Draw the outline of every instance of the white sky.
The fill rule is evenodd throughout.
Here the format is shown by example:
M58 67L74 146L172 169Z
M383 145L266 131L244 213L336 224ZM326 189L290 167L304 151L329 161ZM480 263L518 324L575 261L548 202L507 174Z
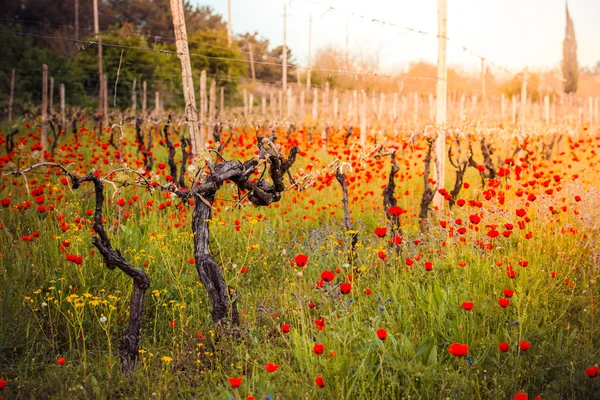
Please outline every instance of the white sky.
M435 62L437 58L437 39L433 36L425 36L406 31L403 27L409 27L437 34L437 0L231 0L233 34L257 31L274 45L283 44L283 6L287 5L287 41L297 61L306 66L308 51L308 21L311 14L313 19L313 50L329 45L345 48L347 22L349 27L350 52L379 53L381 67L388 71L403 68L410 62L420 60ZM565 29L565 0L448 0L448 35L450 39L513 71L528 66L533 70L560 67ZM600 0L569 0L569 9L574 22L578 46L578 59L581 66L593 66L600 60ZM461 65L466 70L479 71L480 59L463 51L461 46L448 43L448 64ZM227 0L192 0L194 4L208 5L227 20ZM396 24L391 26L371 22L373 18Z

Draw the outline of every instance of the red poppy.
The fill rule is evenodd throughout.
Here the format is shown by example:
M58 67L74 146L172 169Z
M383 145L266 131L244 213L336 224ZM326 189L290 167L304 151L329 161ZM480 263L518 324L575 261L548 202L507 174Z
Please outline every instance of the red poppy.
M585 372L588 377L591 378L595 378L599 376L600 372L600 371L597 365L587 368Z
M522 340L519 346L521 351L524 352L529 350L531 346L532 345L528 342L524 340Z
M7 381L4 380L0 378L0 390L4 390L5 389L7 385Z
M377 236L381 238L385 237L385 236L387 232L387 227L379 227L374 230L376 231L374 231Z
M265 368L267 372L272 373L276 371L280 366L269 362L266 366L265 364Z
M234 377L230 377L229 380L229 382L232 387L233 388L237 388L240 386L243 379L243 377L236 378Z
M283 324L281 327L282 332L285 333L289 333L290 329L290 325L286 324Z
M315 382L318 387L323 388L325 385L324 381L322 377L323 376L318 376L317 378L316 376Z
M176 321L170 321L169 324L171 327L175 327L177 325Z
M468 345L464 344L456 343L454 343L449 346L448 351L451 354L458 357L467 355L468 353Z
M11 199L7 198L3 198L0 202L1 205L6 208L11 204Z
M528 400L528 395L525 393L516 393L514 397L514 400Z
M394 243L392 244L398 245L402 243L402 237L398 236L395 236L392 241Z
M474 307L474 303L472 302L464 302L461 304L463 309L468 311L472 309Z
M351 290L352 287L351 284L346 282L347 283L342 283L340 286L340 290L343 295L348 294Z
M59 365L61 365L61 366L65 364L66 360L66 358L62 357L58 359L56 363Z
M500 298L498 301L498 305L503 308L505 308L509 306L510 302L511 301L507 298Z
M383 260L385 260L387 257L386 253L383 251L379 251L378 253L378 257Z
M514 291L510 289L504 289L503 293L505 297L509 298L513 296L514 295Z
M157 165L159 169L164 170L166 168L166 164L164 163L158 163Z
M303 267L306 265L308 258L309 257L303 254L298 254L294 259L297 266L302 267Z
M384 329L378 329L376 332L378 338L383 341L384 340L387 338L387 331Z
M335 277L334 273L328 270L321 272L321 277L325 282L329 282L335 279Z
M433 267L433 263L431 262L425 262L425 270L428 271L432 271Z
M324 345L322 344L315 344L313 348L313 350L314 354L319 355L323 354L324 350Z
M402 208L398 206L393 206L388 209L389 214L396 217L400 216L402 213Z
M367 288L367 289L364 290L365 295L369 295L373 292L371 290Z
M509 351L510 350L510 346L509 344L505 342L501 342L498 347L500 351L504 353Z

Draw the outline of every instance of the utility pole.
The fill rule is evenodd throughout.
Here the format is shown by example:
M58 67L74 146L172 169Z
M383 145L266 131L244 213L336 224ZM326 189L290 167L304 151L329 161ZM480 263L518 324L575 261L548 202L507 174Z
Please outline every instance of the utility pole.
M283 22L284 20L283 29L283 46L282 59L283 57L282 64L282 88L284 92L287 91L287 56L286 33L286 8L284 5L284 13Z
M308 64L306 82L306 87L308 91L310 91L311 83L311 68L312 64L311 51L312 44L311 46L312 40L312 13L309 18L309 28L308 49Z
M102 39L99 30L98 0L93 0L94 12L94 29L97 42L98 50L98 74L99 90L98 109L98 113L102 113L103 109L103 84L102 50Z
M447 0L438 0L438 53L437 76L437 86L436 90L437 102L436 123L438 131L438 135L435 143L436 163L436 181L439 188L444 188L444 183L445 177L444 173L446 152L445 134L446 116L447 78L446 56L447 34ZM434 205L441 211L444 205L444 198L437 192L434 198Z
M176 40L176 49L181 62L182 70L182 79L185 103L185 114L189 129L192 145L192 155L197 156L204 145L204 134L201 135L198 124L198 118L196 106L192 71L190 62L189 51L186 28L183 9L183 0L170 0L174 28ZM146 83L144 80L144 89ZM144 104L145 102L145 94L144 96Z
M521 133L524 133L526 116L527 98L527 89L528 71L528 67L525 67L523 74L523 78L521 94L521 102L520 119Z
M233 38L232 34L231 15L231 0L228 0L228 12L227 31L228 47L231 47L232 42Z

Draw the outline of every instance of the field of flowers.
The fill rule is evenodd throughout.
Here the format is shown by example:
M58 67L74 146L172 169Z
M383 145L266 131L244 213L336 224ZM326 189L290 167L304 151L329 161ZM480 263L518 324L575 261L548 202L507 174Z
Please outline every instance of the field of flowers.
M182 128L177 124L145 123L142 147L134 125L123 126L122 144L117 130L94 133L93 124L81 118L75 133L61 135L54 156L44 155L48 164L20 172L43 161L38 124L24 122L17 133L2 132L0 170L0 396L6 398L50 398L385 399L600 399L600 310L600 238L598 212L600 208L600 131L591 128L535 126L517 135L515 127L455 127L448 131L445 189L434 181L430 134L414 127L372 137L365 148L359 147L357 128L331 127L324 143L320 131L258 129L250 125L222 129L222 150L206 152L200 162L182 161ZM287 158L295 145L300 150L284 179L285 190L267 206L253 206L252 193L225 179L214 200L181 196L180 186L204 181L227 160L250 160L262 151L258 137L267 135L273 143L271 151ZM98 217L115 250L150 279L141 313L139 355L127 359L135 365L124 374L120 342L130 321L130 298L137 293L131 278L107 262L96 245ZM198 277L192 217L197 201L209 204L210 253L222 272L230 300L227 318L215 321L207 289ZM249 179L270 181L275 158L261 159ZM423 200L423 192L436 192L445 197L443 210ZM103 183L104 202L97 211L96 182ZM75 181L92 172L94 185Z

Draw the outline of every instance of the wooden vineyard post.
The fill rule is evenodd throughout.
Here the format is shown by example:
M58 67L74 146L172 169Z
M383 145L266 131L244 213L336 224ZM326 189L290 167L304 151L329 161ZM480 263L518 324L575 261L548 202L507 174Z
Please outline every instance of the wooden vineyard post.
M523 135L525 128L526 117L527 99L527 87L528 73L528 69L526 66L523 73L523 79L521 91L521 99L520 122L520 126L521 132Z
M216 112L216 81L214 78L211 82L209 93L209 121L212 121L211 122L215 120Z
M103 107L103 121L108 115L108 92L107 77L104 73L102 76L102 83L103 91L102 89L103 95L102 94Z
M278 95L278 118L283 118L283 90L279 90Z
M79 40L79 0L75 0L74 3L74 18L75 36L75 40Z
M438 131L438 135L435 142L435 152L436 180L438 188L444 188L445 175L446 141L446 110L447 88L446 48L447 40L447 0L438 0L438 53L437 76L437 84L436 93L437 101L436 124ZM444 203L444 197L438 193L435 193L434 200L434 206L443 211Z
M338 89L334 88L333 93L333 119L336 120L338 119L339 104L339 100L337 94L337 90Z
M252 82L254 83L256 79L255 68L254 62L253 49L252 42L248 42L249 53L251 72Z
M397 118L398 102L398 95L395 91L393 94L393 102L392 113L391 117L394 122Z
M265 119L267 118L266 111L266 97L264 96L262 96L261 103L261 114L263 119Z
M290 119L293 113L292 106L293 106L292 101L292 92L291 87L288 87L286 94L287 99L286 101L287 105L286 112L286 118L289 119Z
M303 120L305 116L305 93L306 92L302 91L300 93L300 119Z
M137 81L134 77L132 88L131 97L131 107L132 113L135 117L136 113L137 104L136 85Z
M269 103L271 118L275 118L276 112L275 100L274 95L272 90L270 91L269 92Z
M156 119L160 119L161 108L160 107L160 95L158 91L156 91L155 94L155 117Z
M419 106L420 98L418 93L416 92L415 92L413 97L414 97L413 117L413 119L414 124L417 124L418 122L419 110Z
M206 119L207 113L207 107L206 84L206 71L202 69L200 79L200 120L202 124L204 124Z
M175 34L177 53L181 63L182 69L182 80L185 104L185 114L189 129L192 147L192 156L196 156L204 145L204 135L200 135L194 90L192 70L190 62L189 51L186 28L183 10L183 0L170 0L171 9ZM146 92L146 83L144 80L143 112L145 112Z
M517 119L517 102L516 95L513 94L512 99L512 108L511 112L512 116L511 120L513 125L516 125Z
M501 96L500 100L501 104L500 117L500 122L503 122L505 118L506 102L506 98L504 93L502 93Z
M430 93L429 96L428 101L429 99L429 118L432 122L435 118L435 113L434 108L435 106L434 101L434 97L432 93Z
M550 96L546 95L544 97L544 119L546 124L549 124L550 122L550 104L549 97Z
M312 116L313 122L316 122L318 117L318 89L315 87L313 90L313 97L312 112Z
M221 120L223 120L225 116L224 99L224 88L222 85L220 88L220 102L219 115Z
M329 82L325 82L325 90L323 94L322 101L321 109L322 111L321 113L322 117L328 117L329 113L330 104L329 101L330 87Z
M232 32L231 13L231 0L228 0L228 10L227 29L227 33L228 47L231 47L232 42L233 38Z
M145 81L143 81L142 88L142 117L144 120L146 116L147 104L147 82ZM187 100L186 103L187 105Z
M15 69L12 69L11 72L10 92L9 96L8 109L8 121L9 125L12 124L12 116L14 97L15 72Z
M43 63L42 70L42 106L41 104L42 111L42 134L41 138L42 152L42 159L44 159L44 153L46 152L47 142L47 123L48 101L48 72L47 65Z
M366 145L367 135L367 95L365 91L361 89L361 102L359 111L360 117L360 144L364 149Z
M49 111L50 115L54 114L53 105L54 82L54 78L52 77L51 77L49 79L49 92L48 96L49 104Z
M252 116L253 112L253 108L254 98L253 93L249 93L248 100L248 115L251 116Z
M59 89L60 112L61 120L61 125L64 129L65 127L65 119L66 115L65 110L65 85L61 83Z
M248 94L246 89L244 87L243 92L243 115L246 120L248 117Z

